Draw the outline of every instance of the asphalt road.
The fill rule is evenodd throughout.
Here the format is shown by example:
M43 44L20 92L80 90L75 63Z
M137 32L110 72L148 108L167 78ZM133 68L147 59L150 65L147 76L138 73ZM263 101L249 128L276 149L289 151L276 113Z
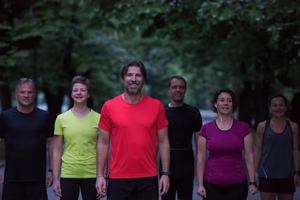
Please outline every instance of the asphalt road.
M247 200L260 200L259 195L259 193L254 194L256 195L248 195L248 196ZM58 198L56 198L52 192L51 188L48 189L48 194L49 200L58 200ZM193 200L202 200L202 198L201 197L197 195L195 191L196 191L195 186L196 188L196 180L194 186L194 191ZM294 200L300 200L300 187L297 187L297 190L294 197ZM102 200L106 200L106 198L102 198ZM77 199L80 200L81 200L81 198Z
M52 188L48 188L48 200L58 200L60 199L56 197L52 191ZM194 191L193 200L202 200L202 198L196 194L196 192L197 184L195 180L194 185ZM260 200L259 196L259 192L258 192L254 195L248 195L248 196L247 200ZM300 200L300 187L297 187L294 197L294 200ZM0 161L0 176L3 176L4 168L4 166L3 161ZM2 183L0 183L0 200L2 200ZM102 198L101 200L106 200L106 198ZM81 197L77 200L82 200Z
M52 189L52 188L48 188L48 196L49 200L60 200L53 194ZM247 200L257 200L261 199L259 197L259 193L254 194L256 195L249 195ZM300 187L298 187L294 197L294 200L300 200ZM195 193L196 189L195 190L196 185L196 181L195 180L194 189L194 193L193 200L202 200L202 198L200 197ZM2 184L0 184L0 200L2 199ZM2 176L4 168L3 166L1 167L0 165L0 173ZM106 200L106 198L102 198L102 200ZM80 200L81 200L81 198L77 199Z

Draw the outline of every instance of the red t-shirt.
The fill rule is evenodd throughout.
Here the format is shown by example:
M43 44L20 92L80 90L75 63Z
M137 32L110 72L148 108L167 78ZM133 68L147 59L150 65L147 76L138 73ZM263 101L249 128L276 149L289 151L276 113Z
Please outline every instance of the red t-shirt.
M106 130L111 134L111 154L109 168L109 174L110 178L136 178L156 176L157 174L156 158L157 154L157 134L159 130L167 127L168 123L162 103L158 100L145 95L144 95L138 104L130 104L123 100L121 96L118 96L110 100L106 101L101 110L101 116L99 124L99 128Z

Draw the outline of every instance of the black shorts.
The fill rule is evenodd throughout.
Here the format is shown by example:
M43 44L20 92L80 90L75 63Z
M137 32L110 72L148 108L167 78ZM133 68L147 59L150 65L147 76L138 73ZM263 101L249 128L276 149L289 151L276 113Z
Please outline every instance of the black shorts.
M24 200L47 200L46 182L44 181L23 182L6 182L4 179L3 189L2 200L19 200L17 199Z
M295 192L295 188L294 181L292 178L282 179L273 179L259 178L259 183L258 190L262 192L279 193L293 193Z
M148 177L144 178L140 178L122 179L109 179L108 184L108 188L107 199L110 200L129 200L127 199L134 200L157 200L159 199L158 190L158 178L156 177Z
M223 185L211 183L205 180L204 181L204 186L206 190L206 198L202 198L205 200L245 200L247 199L248 191L248 185L247 181L244 181L241 183L229 185Z

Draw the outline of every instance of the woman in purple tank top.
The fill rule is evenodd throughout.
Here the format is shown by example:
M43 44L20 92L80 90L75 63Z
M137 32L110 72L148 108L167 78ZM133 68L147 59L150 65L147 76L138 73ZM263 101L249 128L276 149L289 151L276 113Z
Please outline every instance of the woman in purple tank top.
M286 118L287 104L287 98L280 94L271 97L269 103L269 110L271 115L270 119L259 123L257 127L257 137L255 159L255 164L259 180L259 187L260 195L262 200L274 200L278 197L279 200L289 200L293 199L293 194L295 191L295 186L299 184L299 151L298 147L299 143L299 128L297 124L291 121Z
M198 138L197 167L198 188L197 193L206 200L247 200L248 190L252 195L257 191L255 177L255 173L252 141L251 128L245 123L234 119L233 114L237 107L237 103L235 95L230 89L222 89L216 93L212 102L214 110L217 114L217 119L204 125L201 130ZM244 165L244 161L246 162L246 166Z

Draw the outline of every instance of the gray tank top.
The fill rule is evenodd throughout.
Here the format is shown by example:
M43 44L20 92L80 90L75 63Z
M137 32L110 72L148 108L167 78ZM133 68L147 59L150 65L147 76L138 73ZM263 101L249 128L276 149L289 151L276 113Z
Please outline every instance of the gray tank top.
M286 119L286 127L282 133L274 133L270 126L270 122L269 119L266 123L265 132L264 130L262 149L258 172L258 177L278 179L285 178L289 178L293 177L294 170L293 149L293 135L290 123Z

